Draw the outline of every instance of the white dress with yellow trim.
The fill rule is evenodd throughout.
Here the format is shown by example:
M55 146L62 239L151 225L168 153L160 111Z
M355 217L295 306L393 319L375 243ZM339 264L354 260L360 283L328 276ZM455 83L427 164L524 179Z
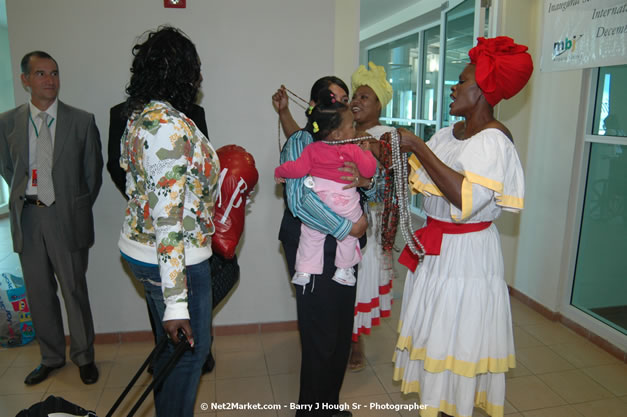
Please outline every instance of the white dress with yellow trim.
M380 324L380 318L390 316L393 298L392 281L394 274L391 261L384 259L381 241L381 234L383 207L383 202L371 202L368 206L368 216L367 243L362 254L362 260L359 265L355 306L355 314L353 330L353 341L357 341L360 334L370 334L372 326ZM377 125L365 131L376 139L380 139L382 135L395 129L389 126Z
M504 278L504 269L499 234L493 223L482 231L460 234L444 234L440 256L426 256L414 272L409 271L405 283L399 326L400 333L394 356L394 379L402 381L402 393L419 392L421 403L428 407L420 412L422 417L435 417L439 411L458 417L471 417L474 406L482 408L493 417L503 416L505 392L505 372L515 366L514 346L508 290ZM446 222L471 223L494 221L504 209L516 212L523 208L524 181L522 168L514 144L498 129L487 129L466 140L456 140L451 127L440 130L427 144L445 164L464 175L461 210L448 203L415 156L410 159L411 170L410 185L413 193L424 193L423 207L428 216Z

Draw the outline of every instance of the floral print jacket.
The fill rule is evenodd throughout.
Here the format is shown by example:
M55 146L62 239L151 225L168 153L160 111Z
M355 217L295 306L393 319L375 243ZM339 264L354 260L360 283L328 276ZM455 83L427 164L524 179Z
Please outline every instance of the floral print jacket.
M119 243L121 252L133 259L150 264L158 264L160 273L162 289L166 308L163 320L188 319L187 300L186 265L192 265L202 262L211 256L211 236L214 232L213 215L215 201L218 192L217 185L220 169L218 157L210 143L190 119L166 102L154 100L147 104L141 113L136 113L129 119L125 133L122 139L120 165L126 172L126 193L129 199Z

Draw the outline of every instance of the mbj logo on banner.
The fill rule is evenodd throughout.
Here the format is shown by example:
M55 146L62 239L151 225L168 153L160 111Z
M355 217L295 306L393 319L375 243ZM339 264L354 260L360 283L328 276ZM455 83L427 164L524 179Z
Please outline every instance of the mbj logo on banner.
M618 65L627 63L627 0L544 0L544 19L542 45L541 70L546 72L604 66Z

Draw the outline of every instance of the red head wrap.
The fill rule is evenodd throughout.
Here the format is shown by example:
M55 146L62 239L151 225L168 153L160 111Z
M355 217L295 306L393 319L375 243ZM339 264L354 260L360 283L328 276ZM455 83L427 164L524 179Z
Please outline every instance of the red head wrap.
M533 70L533 65L531 57L527 52L527 46L515 44L512 38L504 36L486 39L482 37L478 37L478 44L468 52L472 64L476 65L475 78L477 83L487 101L494 107L503 98L508 99L518 93L526 84L530 77Z

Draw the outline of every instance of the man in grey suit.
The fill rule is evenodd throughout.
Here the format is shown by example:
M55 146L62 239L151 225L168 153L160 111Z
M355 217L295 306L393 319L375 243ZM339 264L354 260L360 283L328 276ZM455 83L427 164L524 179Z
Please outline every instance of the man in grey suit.
M96 383L99 372L94 363L94 331L85 276L88 262L88 249L95 242L92 209L101 185L103 164L99 134L93 115L62 103L57 98L60 83L57 63L50 55L39 50L24 55L21 64L23 86L32 93L30 102L0 115L0 174L10 186L10 214L13 248L19 255L25 281L28 302L42 357L41 364L26 377L25 384L31 385L43 382L53 370L65 365L65 339L59 299L56 294L58 281L65 303L70 333L70 358L79 368L80 379L86 384Z

